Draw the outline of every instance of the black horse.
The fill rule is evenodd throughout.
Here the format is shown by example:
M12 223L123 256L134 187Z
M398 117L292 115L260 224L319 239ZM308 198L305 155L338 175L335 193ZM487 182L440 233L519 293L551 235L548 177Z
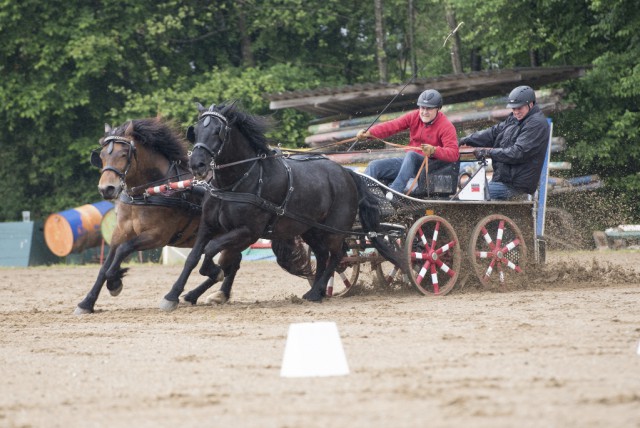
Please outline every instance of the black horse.
M369 190L358 174L318 155L288 157L269 147L265 134L271 124L267 118L248 114L239 110L235 104L206 108L198 104L199 115L198 122L188 130L187 138L195 144L189 163L195 177L204 178L213 170L213 177L206 187L207 193L203 202L203 213L196 241L180 276L161 304L162 310L174 310L189 274L196 266L203 252L206 258L199 272L208 277L216 268L212 258L222 250L240 252L262 237L287 241L299 235L309 246L316 256L316 275L311 289L303 297L310 301L321 301L326 294L326 285L346 252L345 235L350 234L358 211L364 232L375 231L379 224L378 199ZM391 248L385 240L371 232L370 238L382 256L403 269L402 256Z

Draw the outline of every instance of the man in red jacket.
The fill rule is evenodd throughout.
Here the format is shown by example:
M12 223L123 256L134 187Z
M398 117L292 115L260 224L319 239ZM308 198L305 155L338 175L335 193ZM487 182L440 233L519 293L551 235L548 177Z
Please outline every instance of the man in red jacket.
M360 130L357 135L357 139L372 138L382 139L402 131L409 130L409 142L407 152L404 157L374 160L366 168L364 173L378 180L393 181L389 186L392 190L402 194L410 181L418 172L425 156L447 162L456 162L459 158L458 142L455 128L449 120L440 110L443 104L442 97L439 92L432 88L423 92L419 97L417 103L419 108L396 119L373 126L368 130ZM393 193L387 192L387 199L393 199Z

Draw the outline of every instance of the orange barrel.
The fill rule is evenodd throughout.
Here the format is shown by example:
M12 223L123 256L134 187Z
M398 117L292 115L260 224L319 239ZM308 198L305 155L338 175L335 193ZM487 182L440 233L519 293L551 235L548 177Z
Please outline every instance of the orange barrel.
M84 205L76 208L49 215L44 224L44 233L45 241L50 250L56 255L62 257L74 252L80 252L86 249L94 247L100 244L101 237L100 230L101 221L105 213L114 207L113 203L106 201L101 201L96 203Z
M116 209L114 208L106 212L102 218L100 226L101 234L104 240L107 245L111 245L111 242L113 234L117 225L117 220Z

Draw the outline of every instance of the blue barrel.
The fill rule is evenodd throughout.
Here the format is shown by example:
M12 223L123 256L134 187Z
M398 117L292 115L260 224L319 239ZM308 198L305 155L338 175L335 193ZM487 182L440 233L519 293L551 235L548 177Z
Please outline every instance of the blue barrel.
M80 252L86 249L98 246L101 242L101 236L100 229L103 216L114 207L113 203L106 201L99 202L85 205L50 215L45 222L44 229L45 240L47 245L52 252L59 257L63 257L73 252Z

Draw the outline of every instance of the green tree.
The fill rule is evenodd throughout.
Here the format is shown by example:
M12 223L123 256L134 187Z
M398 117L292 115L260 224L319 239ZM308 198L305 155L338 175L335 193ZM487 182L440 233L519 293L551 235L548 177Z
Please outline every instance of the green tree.
M119 124L130 118L161 114L186 126L195 119L194 102L215 103L236 100L254 114L274 114L280 126L270 134L275 142L293 146L302 144L309 117L294 110L270 112L265 93L373 82L378 80L375 52L374 0L219 0L214 7L202 0L125 0L69 1L0 0L0 168L1 192L0 221L18 220L20 210L31 209L34 218L99 199L95 189L99 174L87 164L88 153L102 134L103 123ZM637 30L640 23L639 11L632 0L528 0L520 2L501 0L447 0L446 4L464 26L459 31L463 70L539 65L594 64L585 78L563 85L576 108L557 117L555 134L566 136L570 148L566 154L581 172L601 174L615 191L632 196L640 191L638 128L640 42ZM383 4L384 46L390 82L405 82L414 75L428 77L452 72L449 48L441 48L449 30L443 1L384 0Z
M597 53L593 60L593 67L583 79L573 82L568 87L571 100L577 108L562 115L560 124L571 145L567 154L576 166L583 172L600 174L606 181L608 191L613 191L618 197L626 200L636 208L635 216L640 219L640 141L640 36L637 29L640 24L640 13L635 2L626 0L605 1L590 1L590 10L594 13L595 23L592 28L590 47Z

